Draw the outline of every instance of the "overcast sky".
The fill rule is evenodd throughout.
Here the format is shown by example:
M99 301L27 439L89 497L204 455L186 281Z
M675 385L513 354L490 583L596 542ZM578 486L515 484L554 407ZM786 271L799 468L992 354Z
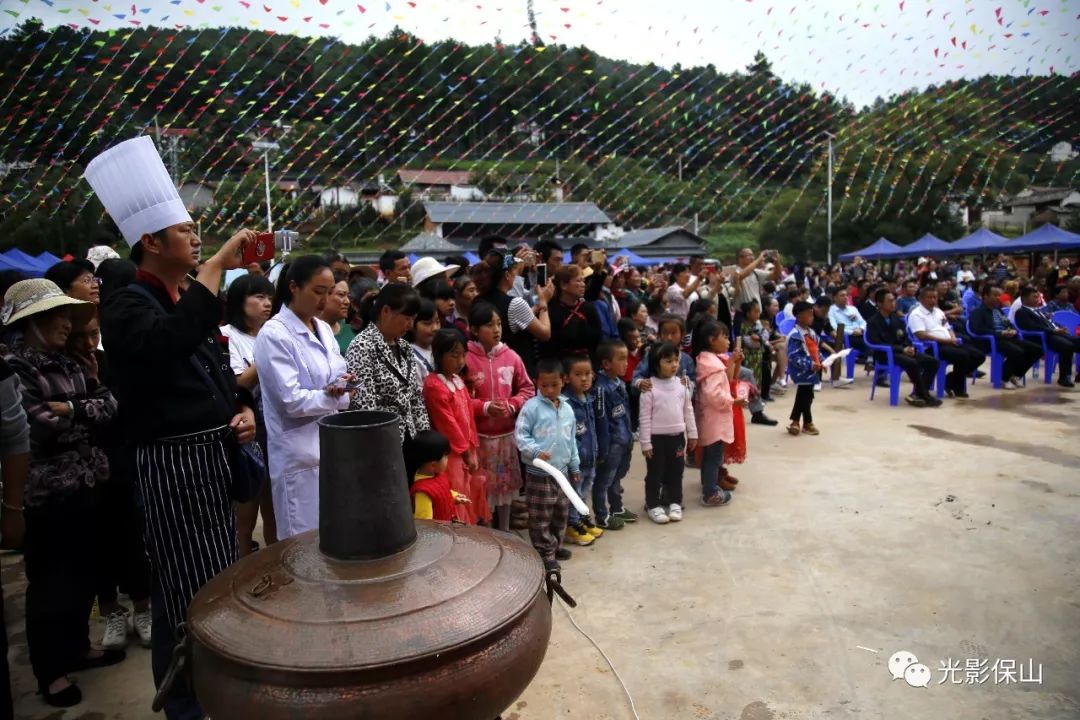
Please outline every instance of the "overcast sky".
M610 57L667 65L711 64L724 71L744 68L759 48L768 55L778 76L836 93L860 105L909 88L987 74L1014 75L1076 72L1080 63L1080 3L1075 0L828 0L534 0L539 31L545 41L587 46ZM398 25L427 40L454 38L470 43L488 42L497 36L507 43L529 37L525 0L147 0L67 0L0 0L0 33L30 17L38 17L49 25L64 23L101 29L158 26L214 27L236 25L293 34L334 36L355 43Z

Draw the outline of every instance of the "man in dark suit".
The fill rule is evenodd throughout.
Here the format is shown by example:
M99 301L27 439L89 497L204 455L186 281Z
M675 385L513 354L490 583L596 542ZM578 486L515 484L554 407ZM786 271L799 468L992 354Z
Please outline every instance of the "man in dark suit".
M1026 332L1038 332L1044 334L1048 347L1059 354L1059 385L1069 388L1075 387L1075 383L1071 378L1073 371L1073 360L1075 353L1080 352L1080 337L1070 336L1065 328L1058 326L1039 312L1037 308L1039 290L1033 286L1026 286L1021 293L1021 306L1014 315L1016 326ZM1076 379L1080 382L1080 372Z
M971 329L975 335L985 336L990 335L995 337L998 352L1004 355L1002 387L1006 389L1020 389L1021 380L1043 354L1041 345L1019 339L1015 328L1000 309L1000 288L988 283L982 290L982 305L972 312L969 319ZM989 352L989 343L976 337L974 342Z
M875 295L875 304L878 310L867 322L866 339L869 344L888 346L893 349L893 362L905 371L914 386L912 394L906 399L908 403L917 406L938 406L943 403L929 392L930 385L939 368L939 361L931 356L916 351L908 336L904 317L896 312L896 302L894 294L886 288L880 288ZM875 361L881 365L887 362L886 353L875 350Z

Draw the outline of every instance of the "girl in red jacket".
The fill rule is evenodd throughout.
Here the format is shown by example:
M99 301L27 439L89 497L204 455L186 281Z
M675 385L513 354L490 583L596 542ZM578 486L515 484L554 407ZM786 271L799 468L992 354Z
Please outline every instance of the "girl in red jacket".
M535 389L518 354L501 342L501 320L495 308L488 303L479 303L472 307L469 316L470 329L475 340L469 343L466 361L473 394L473 411L479 434L481 470L485 478L487 500L491 509L498 509L498 528L509 531L511 502L522 486L519 456L514 437L516 418L526 401L535 395Z
M478 468L477 461L478 435L473 415L471 397L460 372L465 366L466 340L459 330L446 328L437 332L432 344L435 370L424 380L423 395L433 427L449 439L451 451L446 472L451 489L469 498L470 504L459 507L460 518L469 524L476 524L478 520L488 521L490 517L482 478L473 479Z

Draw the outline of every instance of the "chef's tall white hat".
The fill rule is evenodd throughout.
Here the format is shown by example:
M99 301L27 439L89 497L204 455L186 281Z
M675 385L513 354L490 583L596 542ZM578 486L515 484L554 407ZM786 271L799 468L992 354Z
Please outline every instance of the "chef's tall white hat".
M157 232L173 225L192 221L150 137L142 136L118 144L98 155L86 167L84 175L109 214L116 223L129 246L135 246L144 234Z

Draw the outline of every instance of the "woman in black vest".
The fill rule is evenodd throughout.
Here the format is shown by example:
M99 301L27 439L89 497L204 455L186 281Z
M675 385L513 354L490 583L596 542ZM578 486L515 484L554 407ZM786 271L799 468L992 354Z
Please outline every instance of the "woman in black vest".
M551 340L540 345L540 357L564 358L570 355L584 355L591 356L601 338L601 322L598 312L592 303L585 300L585 282L581 268L576 265L569 265L561 268L553 278L558 300L551 306Z

